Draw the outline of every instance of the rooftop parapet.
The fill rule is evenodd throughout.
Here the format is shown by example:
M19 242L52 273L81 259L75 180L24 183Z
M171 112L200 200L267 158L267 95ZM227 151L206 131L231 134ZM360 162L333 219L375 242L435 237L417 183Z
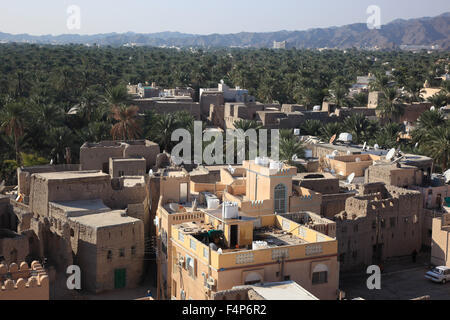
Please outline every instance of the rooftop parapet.
M20 267L15 263L10 264L9 267L3 264L0 264L0 300L22 299L31 300L44 300L49 298L49 277L41 265L38 261L32 262L30 269L26 262L21 262ZM31 290L33 289L39 289L37 290Z

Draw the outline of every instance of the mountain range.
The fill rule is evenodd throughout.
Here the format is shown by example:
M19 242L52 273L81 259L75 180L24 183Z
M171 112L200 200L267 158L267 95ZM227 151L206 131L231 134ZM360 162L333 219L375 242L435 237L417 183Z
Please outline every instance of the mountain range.
M67 44L91 44L117 46L129 45L144 46L173 47L201 47L205 48L222 47L239 47L272 48L275 41L279 42L286 41L288 48L330 48L387 49L410 48L428 48L432 46L445 50L450 50L450 12L434 17L428 17L405 20L398 19L384 25L379 29L369 29L365 23L358 23L337 27L311 29L303 31L285 31L258 33L252 32L244 32L233 34L221 34L199 35L176 32L165 32L146 34L129 32L120 34L116 33L89 35L67 34L54 36L50 35L35 36L27 34L10 34L0 32L0 42L12 42L62 45Z

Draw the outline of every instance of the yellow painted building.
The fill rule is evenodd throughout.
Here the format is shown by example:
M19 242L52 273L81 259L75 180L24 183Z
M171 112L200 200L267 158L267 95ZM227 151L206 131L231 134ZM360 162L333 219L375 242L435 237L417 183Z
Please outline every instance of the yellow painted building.
M242 167L227 173L227 169L221 169L221 181L214 184L196 184L191 181L189 189L191 193L188 197L192 202L183 202L176 198L176 190L180 188L175 181L186 183L186 179L182 179L176 174L163 174L164 183L171 186L170 199L166 198L162 192L155 221L160 241L160 249L158 250L159 280L158 292L161 299L190 299L197 300L210 299L215 292L227 290L240 285L293 280L320 299L336 299L338 295L339 269L337 258L337 240L315 230L311 225L291 220L283 215L305 211L320 212L321 196L313 191L293 185L291 180L297 173L296 168L277 163L257 163L247 160ZM211 198L217 197L222 202L212 205L203 203L201 199L204 192Z

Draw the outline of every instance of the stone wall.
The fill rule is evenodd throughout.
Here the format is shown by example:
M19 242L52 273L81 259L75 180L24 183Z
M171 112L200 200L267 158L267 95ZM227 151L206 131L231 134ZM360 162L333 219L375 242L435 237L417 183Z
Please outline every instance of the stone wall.
M336 216L337 228L337 236L339 243L339 251L342 271L348 271L379 262L375 260L378 256L374 250L377 244L379 248L379 254L382 261L394 257L411 255L414 250L420 252L422 245L422 234L423 214L421 193L391 186L385 186L385 192L358 196L347 199L345 211Z
M2 256L4 260L3 264L4 263L10 264L13 263L18 263L22 261L25 261L29 253L29 245L28 238L24 235L19 234L10 230L4 229L0 229L0 261Z

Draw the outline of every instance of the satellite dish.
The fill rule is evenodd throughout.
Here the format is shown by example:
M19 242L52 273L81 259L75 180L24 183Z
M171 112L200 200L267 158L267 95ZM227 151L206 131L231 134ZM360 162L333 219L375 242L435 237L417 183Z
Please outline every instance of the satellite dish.
M354 174L356 173L353 173L349 175L346 182L348 183L346 184L351 184L353 181L356 175Z
M416 150L419 146L419 142L418 141L415 145Z
M433 105L430 109L430 111L435 111L436 109L435 105L434 107Z
M336 157L336 155L337 157L339 153L338 150L334 150L332 154L332 156Z
M153 175L153 170L151 169L150 168L149 173L150 176Z
M364 142L363 149L362 148L363 151L366 150L367 146L367 142Z
M298 158L297 154L294 154L292 158L292 161L297 161L298 159Z
M347 155L351 155L351 151L349 149L347 152Z
M380 148L381 147L377 144L375 144L374 147L375 150L379 150Z
M330 144L334 144L335 141L337 137L337 134L336 134L332 136L329 142Z
M51 159L50 164L51 165L53 165L54 162L53 159Z
M394 149L393 147L388 153L386 156L386 160L391 161L395 155L396 151L395 147Z

